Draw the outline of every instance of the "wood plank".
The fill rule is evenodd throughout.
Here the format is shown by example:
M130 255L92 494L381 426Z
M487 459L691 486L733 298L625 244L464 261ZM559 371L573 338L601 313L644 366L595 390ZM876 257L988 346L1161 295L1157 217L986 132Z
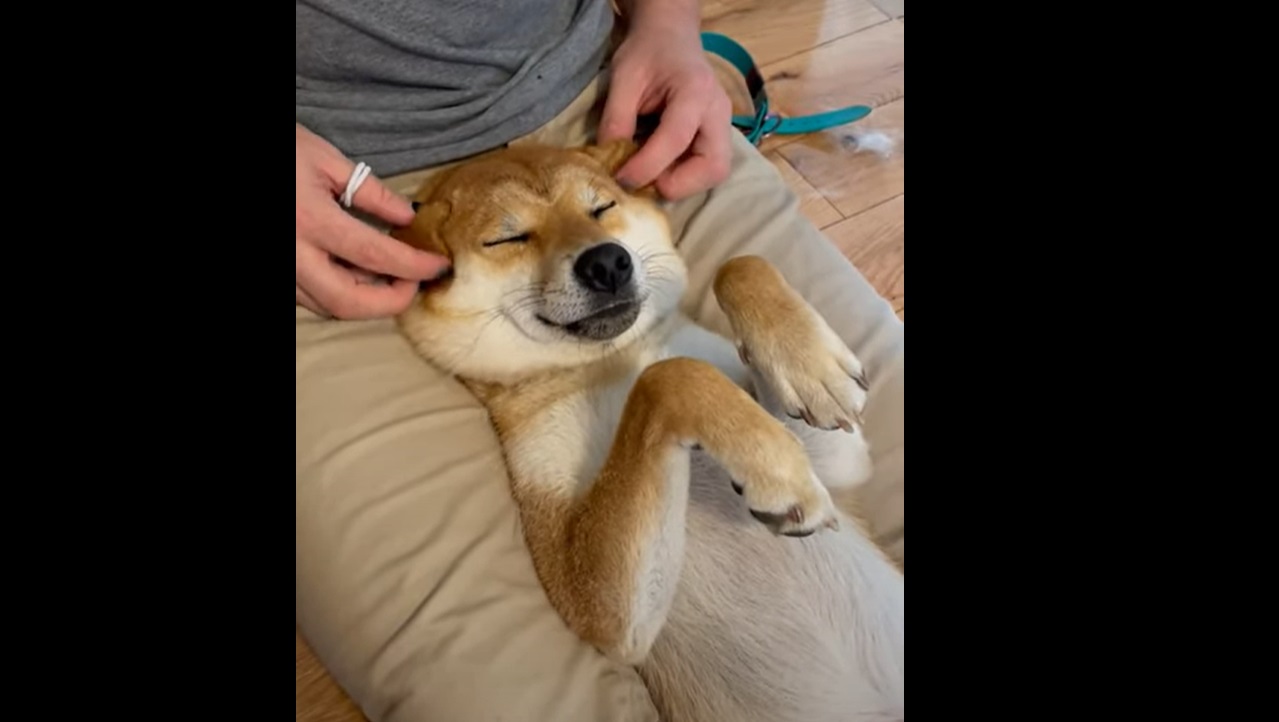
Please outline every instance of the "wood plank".
M705 0L702 5L703 30L723 34L739 42L761 66L792 56L844 36L886 21L889 17L868 0Z
M870 116L855 124L810 135L781 147L778 152L802 176L828 200L846 218L851 218L864 210L904 193L904 98L874 110ZM873 153L857 151L849 129L881 130L896 140L891 157L884 159Z
M880 295L887 299L899 316L904 319L904 194L826 228L824 233L868 280Z
M784 115L797 116L828 111L856 104L862 104L877 108L904 97L904 23L889 21L844 37L815 49L761 68L773 106ZM766 151L794 142L797 136L771 136L761 147Z
M773 163L787 184L799 197L801 214L807 218L819 229L841 221L843 217L832 204L823 197L817 190L795 171L793 167L777 153L765 154L769 161Z
M295 628L295 722L368 722L358 708L335 682L311 651Z

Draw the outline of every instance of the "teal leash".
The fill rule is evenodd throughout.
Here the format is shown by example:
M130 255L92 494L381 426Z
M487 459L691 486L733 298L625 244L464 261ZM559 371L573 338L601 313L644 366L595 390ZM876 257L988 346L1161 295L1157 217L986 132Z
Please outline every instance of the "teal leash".
M850 106L832 111L805 116L784 118L771 110L762 75L750 54L740 45L726 36L715 33L704 32L700 35L704 50L724 58L740 72L745 80L755 108L754 116L733 116L732 124L744 133L752 144L757 145L769 135L795 135L811 133L854 122L870 115L872 108L864 105Z

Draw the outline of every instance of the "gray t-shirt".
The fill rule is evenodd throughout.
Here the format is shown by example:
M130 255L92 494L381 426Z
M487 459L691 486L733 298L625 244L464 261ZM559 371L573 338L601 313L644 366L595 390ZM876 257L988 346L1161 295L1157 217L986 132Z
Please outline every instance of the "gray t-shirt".
M604 62L614 18L609 0L296 0L296 75L295 120L332 143L352 159L368 163L378 175L387 176L461 158L502 145L545 124L566 107L590 82Z

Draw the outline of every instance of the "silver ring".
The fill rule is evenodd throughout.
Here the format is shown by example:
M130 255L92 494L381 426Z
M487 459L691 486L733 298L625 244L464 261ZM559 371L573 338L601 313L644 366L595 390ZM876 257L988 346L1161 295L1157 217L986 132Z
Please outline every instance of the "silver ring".
M372 169L366 164L360 161L354 168L343 193L340 200L343 206L347 208L351 207L353 197L363 183L370 174Z

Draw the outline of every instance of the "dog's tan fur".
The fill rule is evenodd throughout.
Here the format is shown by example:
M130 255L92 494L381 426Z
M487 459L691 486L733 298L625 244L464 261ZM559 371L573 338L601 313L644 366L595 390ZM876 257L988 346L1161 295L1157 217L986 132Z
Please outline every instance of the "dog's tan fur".
M903 718L903 577L857 526L851 508L837 508L832 500L868 476L869 460L859 427L868 384L859 362L814 310L762 259L747 256L727 262L715 280L715 293L733 328L738 347L687 320L677 309L686 281L664 214L650 193L627 194L610 179L634 148L621 144L575 149L527 147L502 150L439 174L419 192L417 218L394 236L417 247L450 256L454 275L429 286L400 318L401 329L423 356L460 378L487 408L502 443L530 552L548 597L571 629L605 653L639 667L666 719L684 722L897 719ZM596 289L572 266L584 252L608 241L624 247L634 271L609 277ZM635 298L625 302L616 282L626 274ZM584 309L604 303L607 316L591 321Z

